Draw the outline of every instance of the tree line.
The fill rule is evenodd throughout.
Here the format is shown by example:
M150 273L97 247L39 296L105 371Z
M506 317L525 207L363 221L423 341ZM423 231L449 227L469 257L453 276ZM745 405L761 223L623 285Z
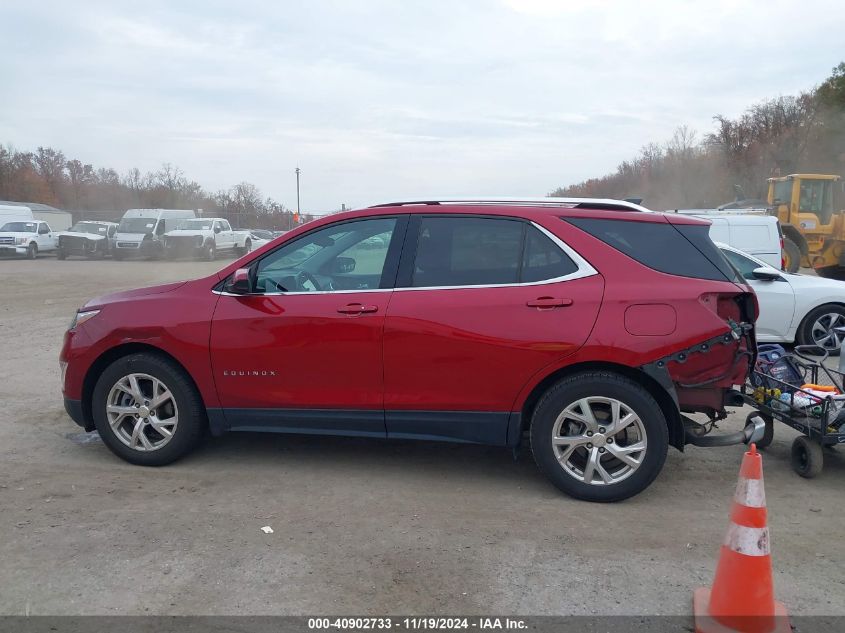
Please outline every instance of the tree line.
M767 178L794 173L828 173L845 177L845 63L839 64L821 85L797 95L772 98L753 105L735 119L720 115L714 116L715 130L702 136L687 126L677 128L672 138L663 144L651 143L644 146L636 157L622 162L613 173L556 189L551 195L580 197L643 198L643 204L653 209L710 208L738 199L766 199Z
M34 151L20 151L9 145L0 145L0 200L21 201L46 204L74 212L78 219L87 216L106 218L119 217L128 208L202 209L204 216L225 217L235 226L247 228L287 229L313 218L310 214L295 218L295 212L269 197L265 198L254 184L243 182L211 194L195 181L188 178L181 169L165 162L158 171L143 173L135 167L122 175L112 168L98 168L74 158L68 158L62 151L49 147L39 147Z

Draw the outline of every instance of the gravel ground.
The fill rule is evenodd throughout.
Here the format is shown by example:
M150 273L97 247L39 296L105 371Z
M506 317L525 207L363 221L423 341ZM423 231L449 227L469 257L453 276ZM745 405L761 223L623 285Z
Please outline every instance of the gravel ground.
M643 495L615 505L588 504L564 497L541 476L524 448L515 462L509 450L479 446L380 440L238 434L211 440L188 458L161 470L134 467L113 456L95 436L83 435L62 409L57 358L62 336L74 310L86 299L105 292L207 274L223 263L58 261L47 257L34 261L1 261L4 294L0 307L0 605L1 614L318 614L322 613L689 614L693 588L710 583L724 532L743 448L671 450L662 474ZM778 424L774 442L764 457L777 595L795 615L845 615L842 526L845 522L845 449L827 452L824 473L813 481L801 479L788 467L793 430ZM740 410L721 426L732 430L742 425L746 412Z

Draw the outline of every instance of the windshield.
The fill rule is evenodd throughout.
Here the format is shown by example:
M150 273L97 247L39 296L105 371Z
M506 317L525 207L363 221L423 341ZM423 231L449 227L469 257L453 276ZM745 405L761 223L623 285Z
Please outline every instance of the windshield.
M799 211L807 213L812 213L817 215L821 224L829 224L831 219L832 211L832 197L833 181L829 180L803 180L800 185Z
M105 235L107 232L107 226L91 222L80 222L75 224L71 227L70 232L84 233L101 234Z
M177 230L212 230L212 220L192 219L188 220L183 220L178 223L176 227Z
M33 222L9 222L0 227L0 231L13 232L36 232L36 224Z
M123 218L119 224L118 228L118 232L125 233L152 233L156 221L155 218Z

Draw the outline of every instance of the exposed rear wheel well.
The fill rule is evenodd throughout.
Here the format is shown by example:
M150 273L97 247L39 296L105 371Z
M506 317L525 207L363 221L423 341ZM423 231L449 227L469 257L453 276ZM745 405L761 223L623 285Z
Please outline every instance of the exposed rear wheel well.
M537 404L547 390L562 378L583 372L594 371L606 371L616 373L633 380L644 387L656 401L662 410L667 421L669 437L669 443L680 451L684 450L684 428L680 413L671 396L658 382L639 369L608 362L587 362L566 367L552 373L544 378L531 392L523 405L521 418L522 422L522 434L529 428L532 415Z
M152 345L141 343L127 343L107 350L93 362L83 381L81 400L83 415L87 425L93 427L93 417L91 407L91 400L96 383L103 371L112 363L120 358L137 353L146 353L160 357L176 365L184 374L195 390L199 393L196 384L190 374L178 360L166 352Z

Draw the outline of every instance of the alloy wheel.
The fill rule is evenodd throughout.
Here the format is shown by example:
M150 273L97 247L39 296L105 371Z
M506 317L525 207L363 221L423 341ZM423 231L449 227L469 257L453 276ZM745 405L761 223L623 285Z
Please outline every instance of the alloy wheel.
M556 458L565 472L577 480L592 485L605 485L618 483L631 476L642 465L647 449L647 437L642 421L635 411L623 402L613 398L593 396L581 399L568 405L558 416L553 426L552 444Z
M162 381L151 375L140 373L132 373L121 378L112 387L107 397L106 410L108 422L116 437L129 448L139 451L156 451L169 443L175 433L178 422L178 409L173 393Z
M827 350L839 350L842 343L842 337L836 330L837 327L845 326L845 316L839 313L833 312L822 315L813 322L811 329L811 336L813 343Z

